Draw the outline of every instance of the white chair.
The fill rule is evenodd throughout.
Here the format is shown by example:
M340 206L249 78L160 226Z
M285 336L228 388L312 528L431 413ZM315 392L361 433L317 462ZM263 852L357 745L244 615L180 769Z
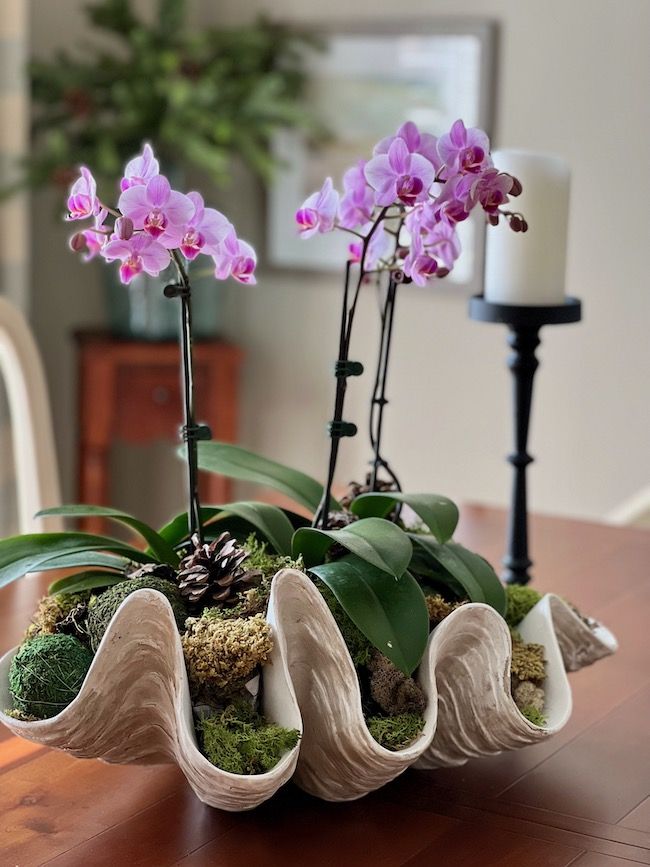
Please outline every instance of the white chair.
M16 479L19 527L21 533L40 532L44 529L44 520L33 517L40 509L62 504L50 406L44 370L38 349L30 329L22 313L4 297L0 297L0 372L5 384L9 406ZM63 519L47 518L47 531L63 530Z

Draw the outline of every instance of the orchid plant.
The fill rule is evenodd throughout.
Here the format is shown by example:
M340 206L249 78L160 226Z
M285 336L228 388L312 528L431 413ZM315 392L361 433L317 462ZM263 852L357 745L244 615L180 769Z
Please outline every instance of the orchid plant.
M356 426L342 421L347 376L361 373L361 365L349 366L349 353L352 329L360 289L366 282L388 280L383 308L379 358L371 408L370 433L374 453L373 468L369 480L370 490L377 490L379 467L386 468L395 487L399 488L397 477L381 455L381 431L392 326L397 285L412 282L421 287L450 273L462 250L456 227L477 208L483 211L490 226L505 220L514 232L528 231L524 216L508 207L510 199L523 191L519 180L493 166L487 133L477 128L467 128L459 118L441 138L420 131L413 122L405 122L394 135L378 141L369 160L362 159L344 173L342 195L335 189L331 178L326 179L320 191L311 194L296 212L296 222L302 238L337 230L351 235L345 272L334 417L330 427L332 438L327 485L316 520L327 527L328 511L326 507L335 471L340 436L356 434Z
M125 166L115 207L99 199L93 174L83 166L69 193L67 220L90 222L71 237L70 247L88 259L98 256L119 266L120 280L128 285L143 272L155 276L173 262L179 280L164 290L167 297L180 297L185 401L184 454L188 469L189 508L158 530L121 511L103 506L71 505L45 510L41 515L100 516L127 525L146 542L145 550L111 537L75 532L31 534L0 541L0 586L31 571L73 567L78 571L52 584L51 592L68 593L105 587L128 578L135 564L165 564L174 571L189 545L216 538L226 529L245 538L252 531L279 554L302 559L308 571L330 588L351 620L404 674L411 674L420 662L429 636L429 621L423 588L444 588L450 595L488 604L505 614L505 591L491 566L484 559L453 541L459 511L451 501L439 495L370 490L339 502L330 495L339 438L344 433L343 404L346 377L363 371L348 359L353 319L361 287L367 281L388 274L389 298L401 280L425 281L450 270L459 250L454 226L479 203L492 221L504 216L512 227L526 228L521 216L504 211L508 196L521 189L515 178L499 174L491 165L485 139L458 123L447 138L421 135L412 123L377 145L375 156L367 163L359 163L345 174L343 197L336 192L330 180L303 204L296 218L303 235L342 229L353 234L346 273L330 463L326 487L310 476L230 444L208 442L210 430L194 422L191 344L191 291L186 264L200 255L212 258L216 279L231 277L244 284L255 283L256 254L221 213L206 206L199 192L173 191L149 144ZM303 512L250 501L200 507L197 489L198 468L277 489L296 502ZM407 505L419 526L410 526L398 512ZM385 371L390 340L379 356ZM353 270L357 281L350 293ZM385 375L378 388L383 396Z

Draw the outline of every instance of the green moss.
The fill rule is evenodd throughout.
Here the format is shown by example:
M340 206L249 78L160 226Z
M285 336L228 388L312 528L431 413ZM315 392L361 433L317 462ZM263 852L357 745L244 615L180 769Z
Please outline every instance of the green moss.
M9 686L15 709L28 716L43 719L54 716L66 707L78 694L93 658L92 652L73 636L43 634L26 641L19 649L12 661L9 674Z
M510 627L514 627L518 625L528 613L541 599L542 595L531 588L519 585L506 585L507 608L505 616L506 621Z
M112 618L121 604L128 595L140 589L152 589L157 590L167 597L171 604L179 631L183 630L185 621L188 616L188 611L177 586L169 581L164 579L146 576L141 578L129 579L113 586L98 596L91 599L88 610L87 627L92 649L96 651L103 636Z
M543 714L536 708L532 706L528 706L520 709L523 716L527 718L532 723L537 726L541 727L545 726L547 721Z
M238 774L253 774L267 772L273 768L287 751L294 748L298 743L300 736L298 731L286 729L278 725L270 723L244 703L229 705L215 717L209 717L200 721L199 728L204 753L212 764L228 772Z
M372 716L367 718L366 722L371 735L380 745L389 750L396 751L405 748L419 736L425 725L425 721L422 716L412 713L405 713L394 716Z
M322 581L318 580L316 586L327 604L338 626L344 641L350 653L353 662L356 667L366 667L370 664L375 648L362 632L355 625L336 598L333 592Z
M269 553L267 543L259 540L254 533L251 533L246 540L243 547L249 552L245 562L246 569L257 570L261 571L265 578L273 578L277 571L284 568L304 569L304 564L301 556L296 560L290 557Z

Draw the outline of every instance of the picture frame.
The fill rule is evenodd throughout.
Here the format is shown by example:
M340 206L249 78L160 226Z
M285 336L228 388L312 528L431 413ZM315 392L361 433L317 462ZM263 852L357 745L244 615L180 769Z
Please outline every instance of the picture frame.
M468 127L478 126L492 133L496 24L488 20L434 18L325 26L317 29L325 48L310 58L307 100L330 135L320 142L309 141L305 133L284 132L275 136L273 148L279 167L269 190L267 209L268 218L267 259L271 268L323 272L339 270L345 258L348 240L337 232L313 237L308 245L299 237L294 220L295 211L309 194L318 189L329 175L340 190L342 172L362 156L370 157L374 142L392 133L406 120L413 120L422 130L439 135L448 130L457 118L462 117ZM482 291L485 225L480 215L458 225L463 253L446 281L473 294Z

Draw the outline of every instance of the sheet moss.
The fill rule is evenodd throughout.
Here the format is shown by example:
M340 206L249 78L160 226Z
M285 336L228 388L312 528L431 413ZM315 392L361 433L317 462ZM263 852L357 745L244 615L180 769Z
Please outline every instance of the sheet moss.
M405 748L415 740L421 733L425 725L425 721L422 716L414 713L404 713L393 716L372 716L367 718L366 722L371 735L380 745L389 750L395 751Z
M505 617L506 621L510 627L516 627L536 604L541 600L542 595L531 588L515 584L506 586L507 607Z
M234 774L255 774L268 772L274 767L286 752L294 748L298 743L300 736L298 731L284 728L276 724L267 722L264 717L243 702L228 705L224 710L215 716L205 718L199 722L198 727L204 753L210 762L217 767Z
M535 725L540 727L544 727L547 721L543 714L536 707L528 706L520 709L522 715Z

